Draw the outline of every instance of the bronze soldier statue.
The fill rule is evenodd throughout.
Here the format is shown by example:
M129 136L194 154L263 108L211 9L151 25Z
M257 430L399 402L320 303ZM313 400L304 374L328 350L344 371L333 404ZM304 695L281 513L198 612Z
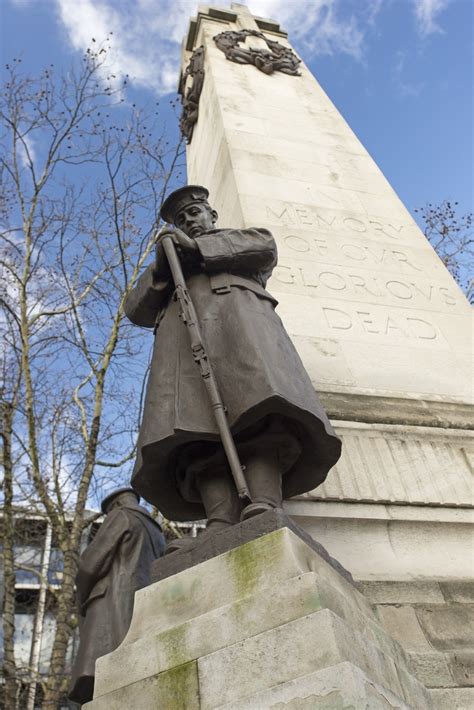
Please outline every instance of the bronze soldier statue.
M321 484L340 455L341 442L334 432L299 357L274 309L277 302L264 286L277 262L277 248L271 233L265 229L216 229L217 212L209 205L207 188L190 185L174 191L163 203L160 216L172 226L161 231L154 263L147 268L124 303L127 316L135 324L155 329L155 343L138 444L138 454L132 480L137 491L171 520L209 519L205 536L269 509L282 507L282 498L306 492ZM227 419L234 438L251 495L251 502L242 509L217 430L201 376L192 355L185 326L179 317L179 306L161 240L170 234L175 242L209 355L227 411ZM172 551L183 544L170 545Z
M164 554L165 542L160 526L139 503L139 497L131 487L114 491L104 499L101 506L106 518L93 540L80 557L76 579L76 588L79 616L80 643L74 665L71 684L70 699L80 704L90 701L93 696L96 659L116 649L125 637L131 622L135 592L151 583L150 574L151 563Z

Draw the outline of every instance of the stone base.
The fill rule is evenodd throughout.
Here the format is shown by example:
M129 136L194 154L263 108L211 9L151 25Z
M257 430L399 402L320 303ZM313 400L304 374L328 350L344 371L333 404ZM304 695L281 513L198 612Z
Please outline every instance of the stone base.
M155 582L180 572L233 549L269 533L287 527L349 581L353 582L352 575L315 540L304 529L299 526L281 509L273 509L216 533L206 541L200 541L198 536L187 548L172 553L155 561L152 565L151 573L152 581Z
M432 702L425 688L412 674L408 657L400 645L385 632L363 595L298 535L287 527L283 527L153 584L137 593L131 627L121 646L97 662L94 700L85 706L89 710L121 710L132 707L137 710L161 707L171 710L294 708L354 709L414 708L422 710L432 707Z
M434 689L430 691L430 693L432 700L432 706L433 710L472 710L474 707L474 687L467 687L465 688L456 688Z

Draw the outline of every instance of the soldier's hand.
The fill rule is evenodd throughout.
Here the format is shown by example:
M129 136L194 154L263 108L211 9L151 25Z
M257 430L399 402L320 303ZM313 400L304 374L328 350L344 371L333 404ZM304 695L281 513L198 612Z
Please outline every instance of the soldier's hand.
M156 238L158 247L160 246L164 237L171 237L176 247L185 252L194 252L198 250L196 242L178 228L165 225L158 233Z
M179 250L185 253L193 252L197 252L198 248L196 242L182 231L178 228L174 228L174 229L171 235L175 244Z

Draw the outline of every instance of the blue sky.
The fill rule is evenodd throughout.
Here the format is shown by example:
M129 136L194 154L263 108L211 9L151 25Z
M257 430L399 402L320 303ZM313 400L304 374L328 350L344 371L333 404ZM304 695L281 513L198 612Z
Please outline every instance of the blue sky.
M473 3L469 0L247 0L253 14L276 18L289 33L294 46L381 168L410 211L428 201L458 200L463 211L472 210L472 87ZM113 31L115 72L130 75L135 101L149 103L173 91L177 80L180 45L189 18L196 10L198 3L188 0L12 0L2 0L2 62L21 55L25 69L37 70L49 63L65 67L89 45L92 36L99 40L109 31ZM174 120L170 115L170 131Z

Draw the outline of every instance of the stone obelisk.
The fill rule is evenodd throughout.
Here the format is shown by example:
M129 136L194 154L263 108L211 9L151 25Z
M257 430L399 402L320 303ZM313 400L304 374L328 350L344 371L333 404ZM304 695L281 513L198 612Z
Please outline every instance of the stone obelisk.
M89 710L136 708L258 710L265 708L407 708L447 710L474 707L469 677L469 615L473 609L468 526L471 488L469 478L470 309L463 295L370 156L295 52L277 22L252 16L245 6L233 3L229 9L202 7L192 20L183 47L180 89L184 97L183 133L188 137L188 182L207 186L222 227L269 227L277 240L280 260L268 288L279 300L278 310L343 441L344 454L322 487L287 504L288 513L352 573L360 589L290 524L160 580L137 593L131 629L119 649L97 661L95 694Z
M222 227L269 227L277 240L280 260L268 287L279 301L278 312L344 442L342 459L321 487L287 507L359 579L405 579L466 576L466 520L472 492L467 450L469 425L472 420L472 311L465 297L369 154L303 63L299 64L300 77L275 71L269 76L252 65L228 60L213 38L225 31L255 31L292 49L278 23L252 16L245 6L234 3L230 9L202 8L192 21L183 48L183 73L195 49L204 46L204 73L198 118L187 150L188 182L207 185ZM434 524L446 524L443 550ZM249 35L238 47L252 47L262 40ZM413 536L414 520L420 535Z

